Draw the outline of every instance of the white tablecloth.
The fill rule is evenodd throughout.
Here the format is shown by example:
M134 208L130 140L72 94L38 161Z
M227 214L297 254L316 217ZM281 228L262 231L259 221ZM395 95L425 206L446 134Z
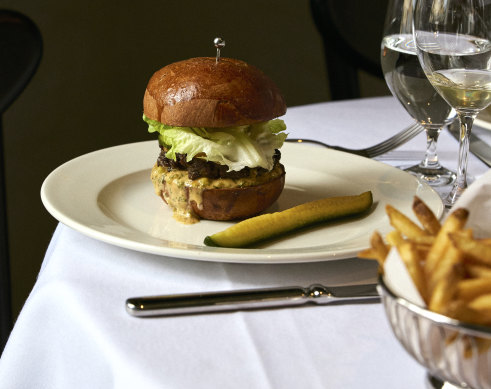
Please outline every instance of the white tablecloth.
M54 234L36 284L17 321L0 361L0 388L105 388L408 388L423 388L425 372L400 346L389 328L380 303L316 306L162 318L140 319L128 316L124 307L125 299L132 296L273 286L308 285L315 282L329 285L375 281L376 267L374 262L354 259L302 264L274 265L227 264L161 257L120 248L89 238L60 224ZM291 137L308 137L346 146L361 147L378 142L411 123L411 119L392 97L319 104L290 108L284 119ZM440 152L444 164L452 168L456 166L457 142L446 132L441 135ZM468 173L477 177L489 169L472 155ZM424 150L425 136L420 135L400 150Z

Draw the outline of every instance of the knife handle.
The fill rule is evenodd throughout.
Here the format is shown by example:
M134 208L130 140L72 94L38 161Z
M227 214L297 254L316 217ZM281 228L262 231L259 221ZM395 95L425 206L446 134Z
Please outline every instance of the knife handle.
M302 305L307 303L324 304L332 302L346 302L356 300L370 300L379 299L375 284L354 285L346 286L327 287L316 284L307 288L297 287L257 289L200 293L129 298L126 302L126 310L131 316L142 317L167 316L251 309L256 309Z

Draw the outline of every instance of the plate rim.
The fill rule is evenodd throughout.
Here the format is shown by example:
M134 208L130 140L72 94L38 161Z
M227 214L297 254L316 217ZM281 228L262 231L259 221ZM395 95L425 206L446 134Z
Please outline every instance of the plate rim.
M165 246L157 246L117 236L113 234L100 231L77 221L73 216L67 215L59 209L51 200L47 192L51 184L64 170L86 158L90 158L97 154L113 152L123 148L140 147L155 145L155 141L144 141L118 145L90 152L69 160L56 168L45 179L41 187L41 200L48 212L61 223L91 238L116 246L136 251L167 257L216 262L236 263L271 264L315 262L353 258L361 248L355 250L342 252L326 251L325 246L318 246L308 251L304 251L300 254L289 248L262 249L250 248L226 248L189 245L185 248L176 248ZM423 185L426 191L432 193L434 199L439 199L438 208L433 210L439 218L443 213L444 207L437 193L426 184L418 182L417 186ZM393 169L407 175L407 179L418 180L414 177L401 171L395 167L375 160L370 161L389 170ZM334 150L325 150L334 155L350 158L366 158ZM319 148L315 146L300 144L285 143L283 150L299 147L304 148ZM112 181L124 175L112 176ZM193 246L194 250L190 250L189 246ZM368 235L367 244L365 248L368 247Z

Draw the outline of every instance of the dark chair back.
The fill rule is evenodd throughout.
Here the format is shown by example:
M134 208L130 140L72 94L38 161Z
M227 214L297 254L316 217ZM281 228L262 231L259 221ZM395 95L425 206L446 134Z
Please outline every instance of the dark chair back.
M8 235L5 178L5 168L2 121L2 115L21 93L32 78L39 64L42 54L42 40L40 32L34 23L24 15L18 12L0 9L0 354L3 349L10 333L12 325L11 290Z
M370 74L383 79L380 61L380 49L388 0L371 0L367 1L355 0L310 0L311 12L316 27L322 38L324 49L331 99L338 100L356 98L360 97L359 76L358 70L363 70Z

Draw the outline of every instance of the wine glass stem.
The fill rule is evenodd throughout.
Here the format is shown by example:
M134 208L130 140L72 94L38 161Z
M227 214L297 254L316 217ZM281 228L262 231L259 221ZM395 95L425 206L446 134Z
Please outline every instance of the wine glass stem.
M458 114L460 122L460 130L459 153L458 162L457 177L453 188L449 194L446 201L446 205L450 206L454 204L467 187L467 170L469 147L469 140L472 128L473 122L476 116L476 114L465 112L459 112Z
M441 129L442 128L431 128L425 127L427 142L425 157L423 161L421 162L420 166L424 168L437 169L441 167L438 157L437 150L437 145L438 139Z

